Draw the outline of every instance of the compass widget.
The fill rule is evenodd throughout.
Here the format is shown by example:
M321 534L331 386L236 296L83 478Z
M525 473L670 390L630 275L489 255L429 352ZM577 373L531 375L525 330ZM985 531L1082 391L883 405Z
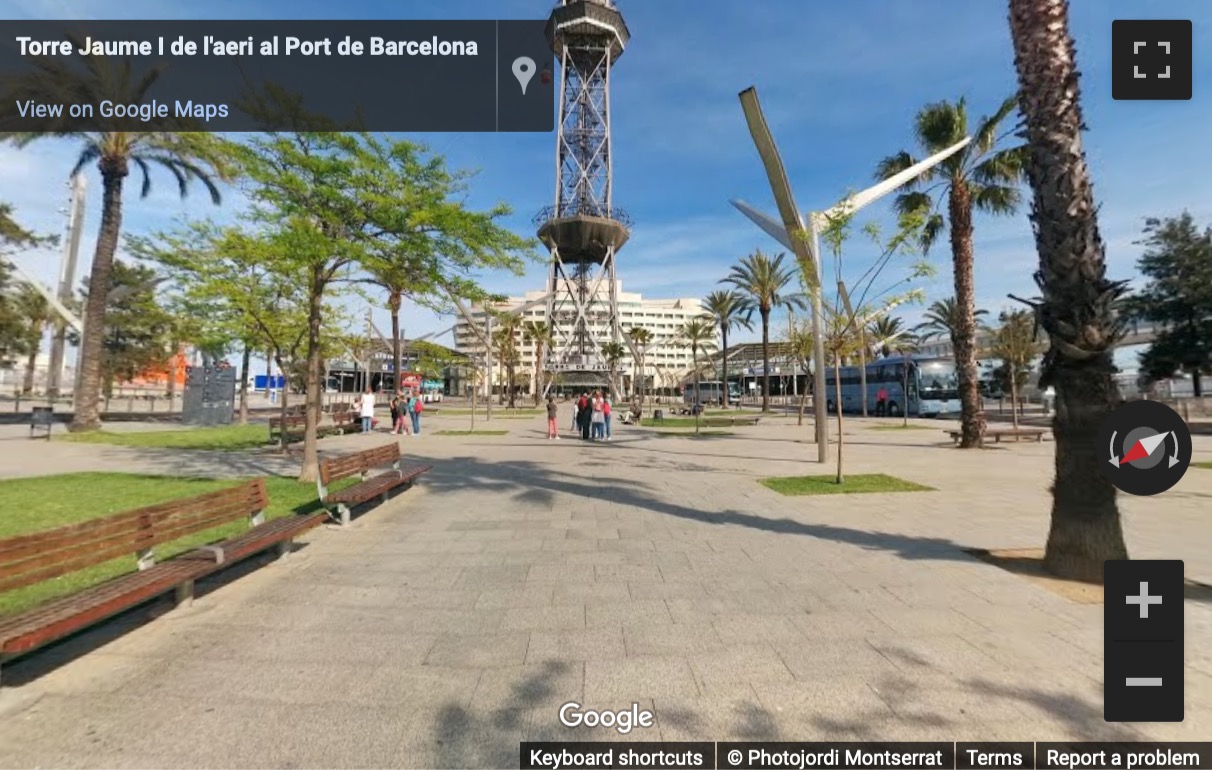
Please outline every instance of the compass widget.
M1192 441L1188 427L1180 415L1162 403L1142 400L1124 403L1109 415L1102 424L1097 449L1105 455L1100 466L1115 487L1130 494L1144 496L1156 495L1173 487L1184 475L1191 459Z

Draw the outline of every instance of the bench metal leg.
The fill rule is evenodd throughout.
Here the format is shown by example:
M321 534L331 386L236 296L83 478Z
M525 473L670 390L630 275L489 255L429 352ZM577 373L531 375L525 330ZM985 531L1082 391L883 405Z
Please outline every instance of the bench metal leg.
M194 598L195 590L195 584L193 580L188 580L177 585L175 591L174 600L176 607L186 607L191 606Z
M142 571L155 566L155 558L153 550L149 548L141 550L136 553L137 563L138 569Z
M279 559L285 558L293 552L293 538L277 542L275 547L275 551Z
M341 504L338 507L338 514L339 512L341 526L344 527L350 525L351 513L350 509L347 505Z

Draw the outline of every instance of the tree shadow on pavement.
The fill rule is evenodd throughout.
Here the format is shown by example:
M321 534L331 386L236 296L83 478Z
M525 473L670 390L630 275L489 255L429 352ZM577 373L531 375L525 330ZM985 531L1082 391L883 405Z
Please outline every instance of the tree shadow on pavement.
M491 462L471 457L457 457L436 464L425 485L436 494L477 491L545 504L551 504L559 494L591 500L601 500L694 522L724 526L739 526L774 533L804 536L844 543L866 549L890 552L909 560L932 559L968 562L975 560L963 551L964 546L948 539L868 531L833 525L802 522L787 518L775 518L733 509L715 511L696 509L667 500L650 485L632 478L566 473L532 461Z

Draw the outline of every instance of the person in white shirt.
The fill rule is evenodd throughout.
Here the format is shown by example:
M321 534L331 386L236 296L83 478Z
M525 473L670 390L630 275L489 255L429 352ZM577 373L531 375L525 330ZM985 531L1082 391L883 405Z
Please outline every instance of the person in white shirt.
M362 427L362 433L367 434L372 432L373 422L376 404L375 399L375 395L371 389L367 388L360 400L360 412Z

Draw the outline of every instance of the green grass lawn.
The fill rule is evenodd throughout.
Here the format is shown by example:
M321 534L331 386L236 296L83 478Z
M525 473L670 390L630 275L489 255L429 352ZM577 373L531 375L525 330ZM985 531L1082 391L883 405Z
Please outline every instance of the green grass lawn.
M505 430L440 430L433 435L454 436L466 436L470 435L487 436L505 435L509 432Z
M875 425L867 427L869 430L882 431L913 430L935 430L936 428L932 426L927 426L911 424L896 424L894 425Z
M714 429L702 429L697 433L692 430L675 429L667 430L658 430L653 435L660 437L672 437L685 438L710 437L729 436L733 435L731 431Z
M545 414L545 410L528 408L518 409L510 409L499 406L493 406L493 418L504 416L531 417ZM467 408L447 409L438 408L432 411L436 416L468 416L472 415L472 410ZM475 409L476 416L487 415L486 410L482 407Z
M1202 461L1198 462L1193 462L1191 466L1206 469L1212 469L1212 461Z
M81 433L71 433L56 437L56 440L83 443L98 443L132 447L231 451L262 447L268 445L268 428L264 425L251 424L164 431L112 432L100 431Z
M0 498L6 502L6 510L0 518L0 538L44 530L220 489L235 484L233 480L198 479L113 473L79 473L40 477L0 480ZM134 553L109 562L25 588L0 594L0 616L23 610L47 600L75 592L136 569ZM267 518L319 511L315 485L288 478L270 477L266 481L270 499ZM162 560L203 544L217 541L245 531L246 522L236 521L156 547L157 558Z
M784 495L803 495L934 491L934 488L918 484L882 474L847 475L843 484L836 484L834 475L779 477L760 479L761 483L774 491Z

